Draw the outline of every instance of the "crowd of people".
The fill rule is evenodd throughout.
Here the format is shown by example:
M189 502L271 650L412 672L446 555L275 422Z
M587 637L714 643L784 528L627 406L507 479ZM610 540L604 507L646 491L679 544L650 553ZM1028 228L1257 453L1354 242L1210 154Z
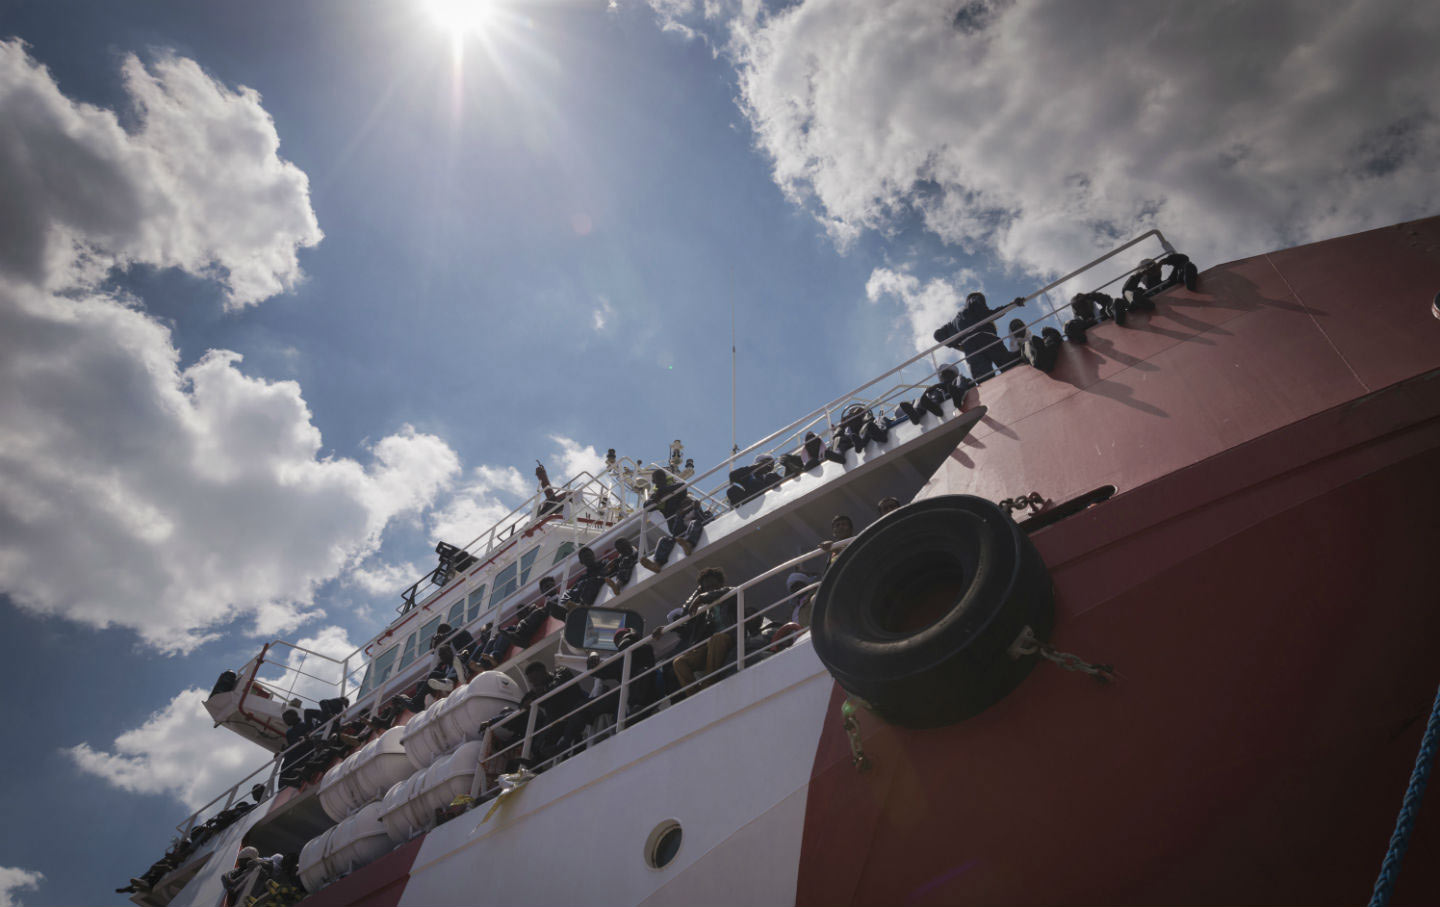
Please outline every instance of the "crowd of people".
M249 800L242 798L229 807L221 810L204 822L197 823L185 834L178 836L160 859L156 861L141 875L131 878L126 886L116 889L116 893L147 894L167 874L185 863L200 849L215 836L252 810L266 799L267 791L265 784L257 784L252 787Z
M1071 298L1069 319L1065 322L1063 332L1053 327L1042 328L1038 334L1031 332L1020 318L1012 319L1008 324L1004 343L993 323L994 311L989 308L983 293L969 293L960 312L934 332L935 339L963 353L971 376L963 381L979 382L1023 362L1046 372L1054 368L1062 341L1084 343L1088 329L1105 320L1124 326L1132 312L1154 310L1154 297L1165 290L1181 285L1193 292L1198 284L1198 269L1184 253L1170 252L1158 259L1144 258L1127 277L1117 297L1098 291L1076 294ZM1015 307L1024 302L1018 297L1011 305Z

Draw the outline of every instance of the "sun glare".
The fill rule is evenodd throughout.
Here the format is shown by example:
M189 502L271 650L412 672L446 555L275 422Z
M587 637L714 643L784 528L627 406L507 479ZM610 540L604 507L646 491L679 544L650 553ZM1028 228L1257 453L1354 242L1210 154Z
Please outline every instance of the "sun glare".
M491 0L424 0L424 5L434 21L455 36L478 33L484 30L493 12Z

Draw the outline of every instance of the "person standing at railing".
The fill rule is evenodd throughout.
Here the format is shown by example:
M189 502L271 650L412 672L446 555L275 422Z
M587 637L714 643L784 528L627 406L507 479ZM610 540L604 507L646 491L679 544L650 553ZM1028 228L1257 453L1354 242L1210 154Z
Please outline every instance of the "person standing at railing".
M965 305L952 320L934 331L934 339L964 353L971 375L975 381L982 381L1015 363L1015 356L1003 346L993 323L983 320L995 313L988 307L984 293L974 292L967 295ZM956 336L973 327L971 331L963 336Z
M692 621L703 621L707 625L708 637L701 637L704 643L677 657L673 663L673 668L683 690L694 682L696 670L704 670L707 683L712 682L734 646L737 615L735 591L726 582L725 574L720 567L707 567L700 572L696 588L684 606L685 611Z
M536 730L531 757L533 762L542 762L565 749L569 742L564 739L565 728L572 713L586 704L587 696L577 683L558 689L578 675L570 668L562 666L551 672L540 662L533 662L525 668L525 676L530 689L522 698L522 707L534 708L538 711L534 726ZM554 695L537 704L536 699L558 690Z
M545 501L541 503L537 511L537 516L542 518L562 511L565 503L571 493L567 491L557 491L553 486L543 465L537 460L535 474L540 486L541 491L545 497Z
M849 516L844 514L837 514L831 520L831 538L819 542L817 547L829 555L826 565L826 570L838 558L840 554L853 540L854 530L853 522Z

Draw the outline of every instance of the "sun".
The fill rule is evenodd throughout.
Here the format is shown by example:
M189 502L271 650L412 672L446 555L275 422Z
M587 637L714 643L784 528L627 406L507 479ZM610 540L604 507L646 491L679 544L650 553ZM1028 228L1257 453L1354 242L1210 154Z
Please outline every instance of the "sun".
M431 18L441 27L456 37L483 32L492 17L493 9L492 0L423 0L423 4Z

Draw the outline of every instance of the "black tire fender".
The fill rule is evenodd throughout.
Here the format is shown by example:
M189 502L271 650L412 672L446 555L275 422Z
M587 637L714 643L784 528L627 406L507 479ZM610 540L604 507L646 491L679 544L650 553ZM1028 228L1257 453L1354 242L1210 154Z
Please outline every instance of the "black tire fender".
M892 724L923 729L952 724L974 716L1008 695L1034 667L1035 657L1012 658L1008 651L1026 625L1042 640L1049 640L1054 620L1054 593L1048 570L1027 535L993 502L967 494L929 498L898 509L867 527L830 566L816 595L812 613L812 640L818 656L843 689L861 699Z

